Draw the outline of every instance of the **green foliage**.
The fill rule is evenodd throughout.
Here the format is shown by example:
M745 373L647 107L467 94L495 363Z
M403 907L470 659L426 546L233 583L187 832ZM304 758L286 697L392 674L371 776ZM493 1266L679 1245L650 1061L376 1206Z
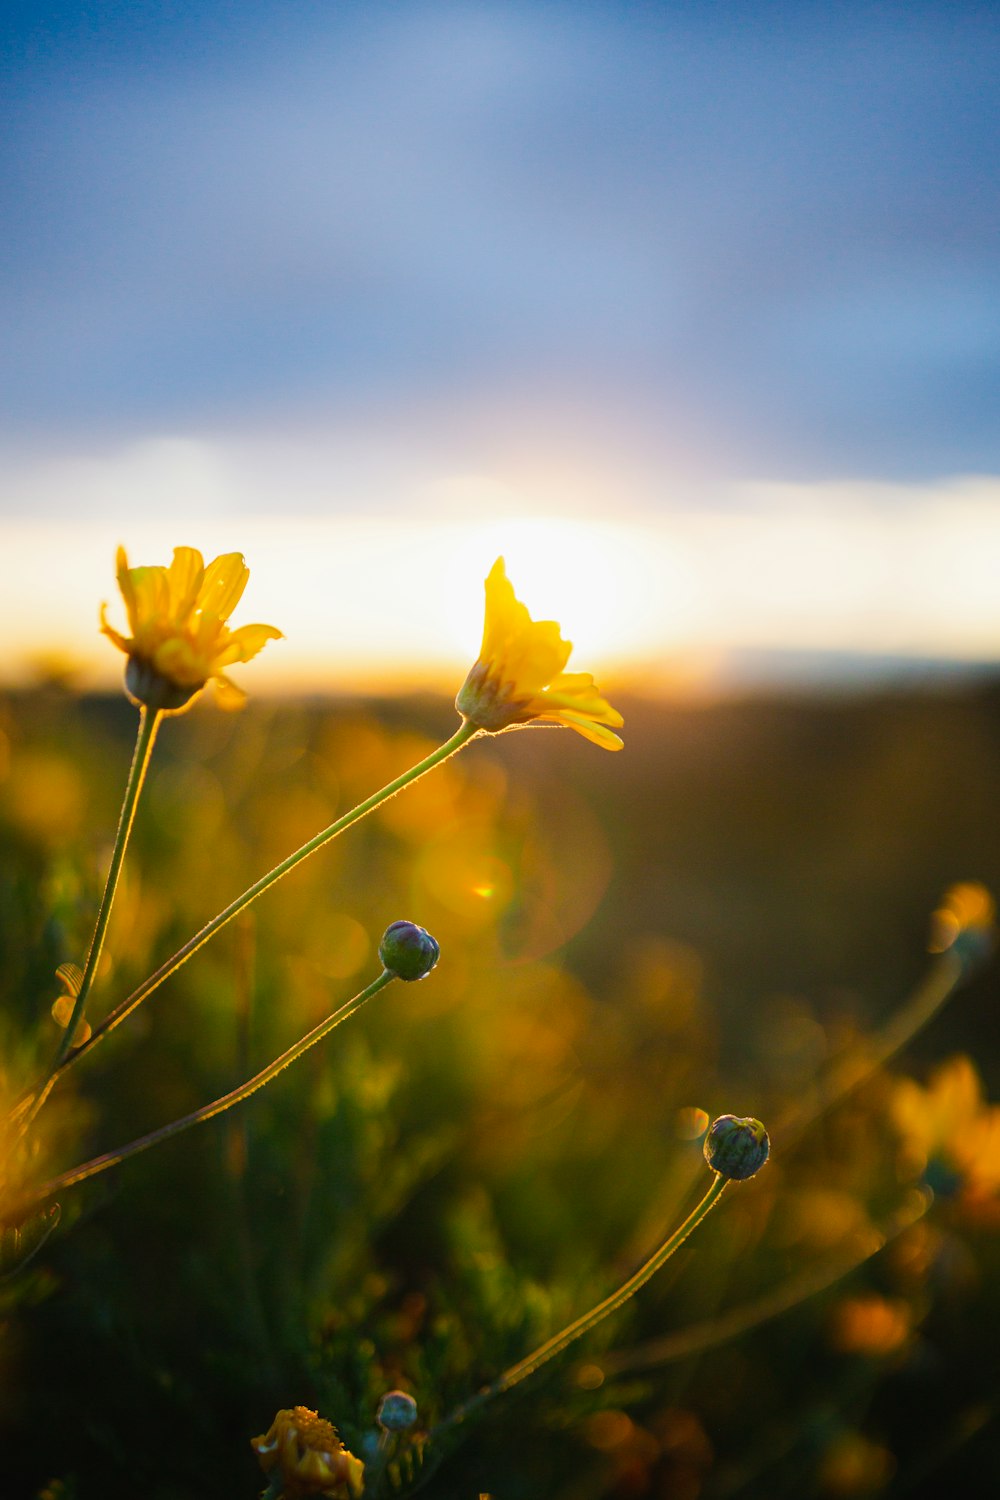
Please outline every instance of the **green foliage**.
M246 1078L374 976L378 934L403 914L435 933L443 958L425 983L393 986L247 1105L63 1196L61 1224L43 1214L0 1238L4 1271L25 1270L1 1283L5 1498L192 1500L258 1494L263 1483L248 1444L282 1408L304 1403L334 1422L352 1453L371 1454L379 1397L398 1386L417 1398L421 1432L617 1285L671 1229L705 1183L696 1111L752 1113L772 1127L773 1164L730 1197L643 1293L554 1364L449 1437L443 1456L407 1438L387 1472L388 1494L419 1486L438 1500L608 1500L621 1496L792 1497L905 1492L928 1498L996 1459L993 1328L1000 1313L996 1196L961 1184L869 1259L862 1250L922 1178L893 1114L898 1072L918 1075L951 1051L973 1052L988 1093L1000 1091L990 979L977 980L911 1049L801 1135L779 1129L819 1072L885 1019L921 972L925 921L945 884L969 877L1000 887L991 798L1000 709L988 691L953 698L747 704L694 710L628 705L629 747L612 764L574 735L526 732L473 746L295 872L186 966L54 1092L30 1173L39 1179L187 1112ZM89 1014L94 1022L258 874L452 732L448 707L420 700L401 705L252 706L237 719L200 708L162 728ZM9 1098L52 1056L59 965L82 964L135 727L128 705L38 693L0 707L0 1072ZM693 1357L658 1359L653 1341L747 1304L853 1252L856 1269L776 1317Z

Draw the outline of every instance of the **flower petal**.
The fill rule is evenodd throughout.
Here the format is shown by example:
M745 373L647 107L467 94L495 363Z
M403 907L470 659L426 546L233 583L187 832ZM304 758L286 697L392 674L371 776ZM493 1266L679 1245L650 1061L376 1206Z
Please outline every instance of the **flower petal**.
M107 623L107 603L102 603L100 610L101 631L122 651L128 653L132 644L131 640L123 636Z
M565 708L574 712L582 713L604 723L619 727L625 723L621 714L611 706L598 690L591 675L583 673L570 674L565 673L556 677L542 696L547 703Z
M234 711L242 709L246 702L246 694L234 683L222 673L217 673L213 679L215 687L216 699L219 707L228 711Z
M223 667L239 662L246 662L252 659L269 640L283 639L283 633L275 627L262 624L247 624L229 632L226 638L224 646L216 658L216 666Z
M167 571L170 591L170 607L174 622L183 626L195 605L204 579L204 563L202 555L197 549L186 547L174 548L172 561Z
M197 606L207 614L211 614L221 621L227 620L242 596L250 573L241 553L230 553L218 556L206 569Z
M553 719L575 730L587 739L605 749L615 751L623 749L623 740L603 725L585 716L563 710L539 716Z
M132 623L133 632L138 640L153 628L166 623L169 614L170 592L166 568L162 566L144 566L130 569L128 575L133 592L135 619Z

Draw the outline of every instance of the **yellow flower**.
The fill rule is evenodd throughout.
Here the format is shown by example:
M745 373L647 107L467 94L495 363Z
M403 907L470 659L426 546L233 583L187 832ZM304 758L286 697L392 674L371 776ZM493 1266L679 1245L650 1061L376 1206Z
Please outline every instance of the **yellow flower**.
M344 1447L334 1426L309 1408L299 1407L279 1411L267 1433L252 1440L251 1444L265 1474L271 1479L272 1489L276 1478L283 1486L278 1493L282 1500L299 1500L303 1497L320 1496L333 1500L356 1500L364 1491L364 1464Z
M969 1057L957 1055L939 1066L932 1074L926 1089L910 1079L899 1079L891 1099L892 1118L901 1136L908 1164L918 1172L926 1172L939 1193L952 1186L974 1198L989 1197L1000 1191L1000 1106L989 1104L984 1097L982 1083Z
M996 936L996 904L990 891L979 882L961 882L947 889L938 908L932 915L929 949L932 953L942 953L950 949L966 964L984 961L991 955Z
M121 635L106 622L106 605L101 606L101 629L128 657L125 685L132 698L154 709L175 713L184 707L213 678L218 700L224 708L239 708L246 695L224 675L225 667L252 659L269 640L281 638L281 632L269 625L253 624L230 630L226 622L242 596L249 574L241 553L223 554L205 567L201 553L194 548L175 548L171 565L129 568L125 549L117 548L117 579L126 608L131 637Z
M485 627L480 653L455 701L464 718L489 734L536 719L552 720L571 728L609 751L622 748L622 740L606 726L621 727L623 719L600 694L589 674L564 672L572 647L562 639L556 621L532 621L526 607L516 598L501 556L486 579Z

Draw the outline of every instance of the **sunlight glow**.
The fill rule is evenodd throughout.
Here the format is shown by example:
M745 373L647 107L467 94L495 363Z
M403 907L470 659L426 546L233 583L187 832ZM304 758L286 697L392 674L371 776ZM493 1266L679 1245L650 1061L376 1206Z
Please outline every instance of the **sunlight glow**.
M8 680L73 663L85 685L118 682L121 663L97 631L98 606L107 599L113 624L125 623L114 579L114 546L124 541L134 564L166 562L179 542L197 546L208 556L237 548L246 554L252 577L234 622L274 621L287 637L237 676L251 692L406 689L456 690L480 647L485 573L501 553L518 596L536 619L556 619L574 649L569 669L593 672L607 692L624 682L652 692L705 682L738 652L833 652L989 660L1000 656L1000 481L983 478L909 490L875 485L743 486L714 506L612 520L543 515L336 518L232 516L190 521L140 515L127 522L8 523L4 529L0 676Z

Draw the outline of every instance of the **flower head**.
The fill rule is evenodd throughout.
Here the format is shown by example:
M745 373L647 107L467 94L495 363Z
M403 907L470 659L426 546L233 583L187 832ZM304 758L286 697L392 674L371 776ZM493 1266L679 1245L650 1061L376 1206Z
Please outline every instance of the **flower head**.
M948 888L932 916L929 948L932 953L954 952L966 970L973 968L990 958L996 939L996 904L990 891L979 882L962 882Z
M1000 1105L988 1104L978 1073L969 1058L959 1054L935 1068L925 1089L910 1078L900 1079L893 1092L890 1105L893 1121L902 1138L905 1160L926 1178L940 1197L952 1192L969 1199L986 1199L1000 1193Z
M411 1395L400 1390L393 1390L384 1394L380 1400L375 1418L381 1427L390 1432L398 1432L408 1430L416 1423L418 1412L417 1404Z
M484 634L480 653L455 701L458 710L468 721L491 734L536 719L552 720L571 728L607 750L622 749L622 740L606 726L620 727L624 719L602 698L589 674L564 672L572 647L561 637L559 625L553 621L533 621L526 607L516 598L501 556L496 561L487 578Z
M437 964L440 956L439 943L422 927L405 919L391 923L383 935L379 947L379 956L385 969L396 977L406 981L415 981L425 978Z
M101 607L101 629L127 657L126 688L135 700L152 708L172 713L184 708L209 680L214 678L219 705L230 709L242 706L245 694L224 674L225 667L252 659L269 640L281 638L281 632L270 625L252 624L230 630L226 622L242 596L249 574L241 553L222 554L206 567L200 551L185 547L175 548L171 565L130 568L124 548L120 546L117 553L117 580L125 604L131 636L122 636L106 622L106 604Z
M356 1500L364 1491L364 1464L344 1447L333 1425L308 1408L301 1406L279 1411L267 1433L252 1440L251 1444L264 1472L273 1483L276 1477L283 1485L279 1493L283 1500L302 1500L309 1496L321 1496L331 1500Z
M742 1181L754 1176L767 1161L770 1149L768 1133L760 1121L753 1118L739 1118L732 1115L722 1115L714 1121L707 1132L703 1148L705 1158L710 1168L720 1176L730 1180Z

